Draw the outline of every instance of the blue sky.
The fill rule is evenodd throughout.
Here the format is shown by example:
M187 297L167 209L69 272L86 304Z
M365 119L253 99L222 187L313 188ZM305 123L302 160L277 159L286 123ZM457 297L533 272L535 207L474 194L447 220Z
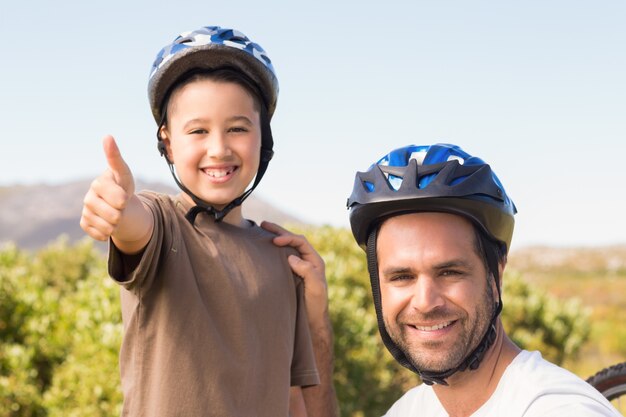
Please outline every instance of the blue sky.
M260 197L303 219L320 224L348 226L345 204L357 170L363 170L389 150L411 143L453 142L490 163L519 209L513 248L534 244L569 246L600 245L626 242L626 168L626 3L622 1L346 1L289 2L285 1L190 2L183 8L179 3L159 1L56 2L38 1L10 2L2 7L0 22L3 56L0 68L0 118L3 126L0 185L60 182L95 177L106 167L100 140L107 133L113 134L136 177L173 184L166 166L155 149L155 126L149 111L146 89L149 68L158 50L181 32L207 24L237 28L265 47L277 70L281 91L273 123L276 155L257 192Z

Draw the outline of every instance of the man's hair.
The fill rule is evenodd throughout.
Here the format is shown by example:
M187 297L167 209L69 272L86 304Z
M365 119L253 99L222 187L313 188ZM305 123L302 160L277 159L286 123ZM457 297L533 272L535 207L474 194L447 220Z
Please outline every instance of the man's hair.
M506 263L507 257L507 252L505 244L494 239L488 236L484 230L474 222L470 222L474 230L474 249L476 253L482 261L488 274L488 279L492 276L498 280L497 285L500 286L499 265ZM490 260L494 260L495 262L490 262Z

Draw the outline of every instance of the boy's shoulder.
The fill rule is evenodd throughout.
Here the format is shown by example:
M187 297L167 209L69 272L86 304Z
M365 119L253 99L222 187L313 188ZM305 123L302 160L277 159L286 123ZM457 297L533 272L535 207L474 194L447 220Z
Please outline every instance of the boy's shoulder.
M254 220L249 220L251 227L244 228L223 224L217 228L214 221L210 219L206 219L201 216L196 219L195 225L191 226L185 218L185 215L191 207L190 203L185 200L182 194L172 195L160 192L149 190L142 190L138 194L141 200L162 213L161 215L178 217L180 221L193 228L197 228L207 233L209 237L215 233L231 235L235 240L239 237L255 244L268 245L273 248L276 252L284 254L285 256L294 255L298 255L297 250L291 247L279 247L274 245L272 241L277 235L261 227Z
M174 212L177 208L183 215L189 210L190 206L182 197L181 194L173 195L161 192L150 190L141 190L137 194L141 201L148 205L150 207L163 212Z
M141 198L146 200L153 201L172 202L176 200L177 196L173 196L169 194L161 192L145 189L138 192L137 195Z

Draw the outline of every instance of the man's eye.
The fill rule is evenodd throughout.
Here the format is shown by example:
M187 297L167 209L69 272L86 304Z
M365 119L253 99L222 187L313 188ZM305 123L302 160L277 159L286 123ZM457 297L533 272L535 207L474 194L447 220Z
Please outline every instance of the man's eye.
M404 274L406 275L398 275L390 277L390 281L394 282L405 281L412 279L412 275L408 275Z

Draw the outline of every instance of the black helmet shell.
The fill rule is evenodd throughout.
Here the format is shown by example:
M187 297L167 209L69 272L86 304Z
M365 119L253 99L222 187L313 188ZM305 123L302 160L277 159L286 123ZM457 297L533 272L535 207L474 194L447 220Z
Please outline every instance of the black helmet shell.
M499 180L488 164L477 157L473 157L455 145L443 144L426 146L411 145L394 150L374 164L366 172L357 172L352 193L347 202L353 235L360 246L365 247L371 227L390 216L413 212L445 212L465 216L485 230L489 236L505 244L508 251L510 247L514 226L514 216L516 209Z

